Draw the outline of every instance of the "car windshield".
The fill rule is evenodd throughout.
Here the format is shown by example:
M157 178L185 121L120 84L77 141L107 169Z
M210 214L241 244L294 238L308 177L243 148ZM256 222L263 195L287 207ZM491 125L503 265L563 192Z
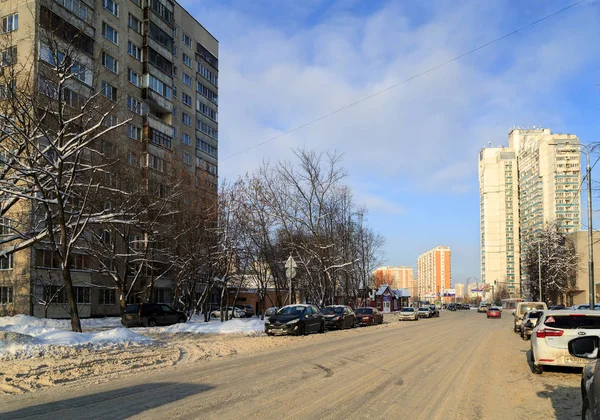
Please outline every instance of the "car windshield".
M427 308L420 308L417 310L422 311L429 311L429 309Z
M543 311L534 311L530 313L529 313L528 317L531 319L534 318L536 319L540 317L543 313Z
M401 312L414 312L414 308L410 307L405 307L407 308L403 308L402 307Z
M552 328L569 329L583 328L586 329L600 329L600 316L577 314L571 315L549 315L544 321L545 325Z
M323 315L343 314L344 310L344 308L340 307L326 307L321 310L321 311Z
M302 306L287 306L280 309L277 314L280 315L301 315L305 313L306 307Z
M357 308L355 311L356 314L372 314L373 312L372 308Z

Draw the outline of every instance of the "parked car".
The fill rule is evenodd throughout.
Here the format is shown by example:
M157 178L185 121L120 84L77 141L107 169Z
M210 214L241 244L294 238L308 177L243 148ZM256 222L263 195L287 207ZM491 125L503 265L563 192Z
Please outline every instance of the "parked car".
M501 318L501 311L498 307L492 306L493 307L489 307L487 311L487 318Z
M534 327L536 326L539 319L544 311L534 310L532 311L528 311L525 315L522 321L519 329L522 340L528 340L531 336Z
M237 308L245 312L245 316L247 317L251 317L255 315L255 311L253 307L251 305L245 304L241 304L243 305L236 305L236 309Z
M341 305L331 305L323 308L321 312L325 321L325 327L328 329L343 329L356 327L356 317L354 311L349 306Z
M580 389L582 396L582 410L581 419L596 419L600 418L600 381L597 381L600 371L600 364L597 363L600 344L600 338L597 336L587 335L570 340L568 344L569 354L574 358L583 360L587 362L583 369Z
M229 315L228 316L229 319L234 318L242 318L246 317L246 312L239 308L230 306L227 311ZM221 311L219 310L215 310L211 312L211 318L220 318L221 316Z
M554 305L547 308L550 310L557 310L566 309L568 308L564 305ZM585 309L589 309L589 305L588 304L588 308Z
M541 374L545 366L570 366L579 367L586 364L586 360L571 357L568 350L569 341L579 336L600 335L600 311L582 310L558 310L554 311L544 311L531 336L531 355L534 373Z
M577 305L573 305L571 308L575 310L589 310L590 308L590 304L579 304ZM594 307L596 311L597 310L600 310L600 304L596 303Z
M399 320L402 321L407 320L411 320L418 321L419 317L418 311L413 307L403 307L400 312L399 316Z
M279 309L279 307L273 306L265 310L265 317L269 317L275 315Z
M514 329L515 334L519 329L523 318L526 313L531 310L547 310L547 305L543 302L519 302L513 314L514 318L513 331Z
M452 311L456 311L458 306L458 305L454 303L450 303L449 305L448 303L447 310Z
M169 325L180 323L184 323L188 320L185 312L176 311L170 306L166 304L140 303L141 304L127 304L121 319L121 323L126 327L149 327Z
M367 307L359 307L354 310L355 315L357 320L357 325L362 325L366 326L370 325L383 324L383 315L377 308Z
M431 313L431 309L428 307L419 307L418 310L418 316L421 318L429 318L432 316Z
M304 335L313 332L323 333L325 330L325 321L322 314L316 306L305 304L295 304L282 307L275 315L271 316L265 320L265 331L266 335L285 334Z
M429 307L431 311L431 317L439 317L440 315L439 308L434 305L430 305Z

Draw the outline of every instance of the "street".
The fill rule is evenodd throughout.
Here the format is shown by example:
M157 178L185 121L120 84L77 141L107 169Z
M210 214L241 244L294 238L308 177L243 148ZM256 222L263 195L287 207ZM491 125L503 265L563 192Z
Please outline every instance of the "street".
M530 345L512 332L512 317L507 311L499 321L473 311L444 312L437 318L402 323L388 315L385 325L294 338L296 345L269 349L255 355L236 355L205 363L196 363L174 368L142 373L99 385L90 380L78 388L54 387L31 393L0 397L0 418L100 418L215 419L336 418L489 419L520 419L577 418L581 411L580 371L563 369L546 372L540 376L532 374L526 359Z

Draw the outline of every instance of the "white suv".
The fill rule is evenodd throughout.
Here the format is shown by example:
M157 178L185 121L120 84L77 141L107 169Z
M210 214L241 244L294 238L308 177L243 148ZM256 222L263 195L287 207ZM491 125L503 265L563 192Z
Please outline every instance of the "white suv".
M552 310L544 312L533 331L531 337L531 355L534 373L541 374L545 366L583 366L587 364L588 360L572 357L568 352L568 342L575 338L588 335L600 335L600 311L580 310Z

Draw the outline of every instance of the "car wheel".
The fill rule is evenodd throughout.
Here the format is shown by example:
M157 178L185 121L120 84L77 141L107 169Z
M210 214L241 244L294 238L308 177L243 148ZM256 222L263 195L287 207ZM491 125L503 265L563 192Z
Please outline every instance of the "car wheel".
M590 409L589 404L587 397L583 399L582 408L582 420L592 420L592 413Z
M513 329L516 334L517 330L516 324L515 322L514 327Z
M155 327L156 325L156 321L153 319L149 319L147 324L149 328L150 327Z
M539 375L543 373L544 369L543 365L536 365L534 364L532 369L534 374L538 374Z
M181 323L185 323L186 321L186 319L182 317L180 318L179 318L178 322Z

